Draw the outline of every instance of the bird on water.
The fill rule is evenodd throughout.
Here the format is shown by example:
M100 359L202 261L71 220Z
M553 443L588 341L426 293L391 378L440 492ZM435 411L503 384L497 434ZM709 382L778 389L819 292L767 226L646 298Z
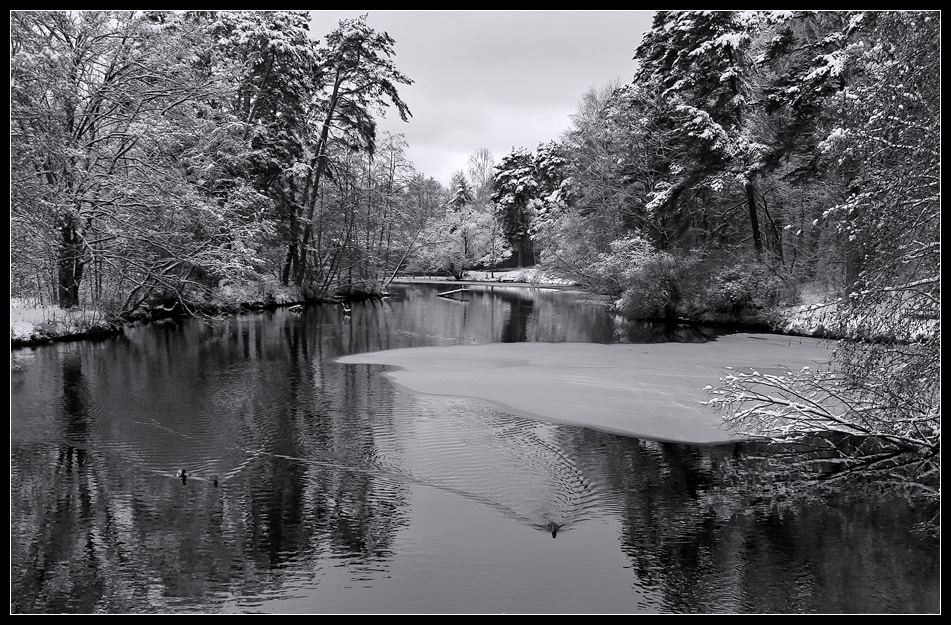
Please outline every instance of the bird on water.
M187 479L187 474L186 470L183 468L177 471L176 476L176 477L181 479L182 483L185 484Z

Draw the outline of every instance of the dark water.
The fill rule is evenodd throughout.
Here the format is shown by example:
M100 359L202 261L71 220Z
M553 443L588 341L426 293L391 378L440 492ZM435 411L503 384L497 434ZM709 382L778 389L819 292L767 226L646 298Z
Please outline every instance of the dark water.
M843 492L830 500L756 498L722 481L734 449L661 443L515 417L469 400L418 396L390 385L376 365L343 366L333 361L339 355L399 347L504 341L697 341L715 335L698 329L621 326L601 308L570 293L509 287L476 287L459 302L436 297L433 286L400 287L389 301L354 305L350 318L337 307L315 307L297 315L284 311L239 317L211 325L194 320L163 328L139 327L114 340L62 344L13 352L22 369L11 374L11 612L44 613L914 613L941 611L939 542L911 530L924 517L902 500Z

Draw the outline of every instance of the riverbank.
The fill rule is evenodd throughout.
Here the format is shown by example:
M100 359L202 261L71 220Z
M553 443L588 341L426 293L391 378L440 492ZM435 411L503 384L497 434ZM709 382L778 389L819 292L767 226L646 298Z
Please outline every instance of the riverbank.
M578 285L568 280L549 276L535 268L521 268L517 269L489 271L466 271L464 279L458 280L450 276L420 275L407 275L399 276L393 280L393 283L447 283L455 285L488 284L498 284L518 286L570 289L579 289Z
M21 348L54 342L108 337L122 334L123 328L138 323L154 322L166 317L191 316L179 307L164 308L158 307L151 311L143 311L129 319L121 319L91 307L79 307L64 311L57 306L39 304L20 298L10 298L10 348ZM215 290L214 298L206 304L208 314L229 315L248 313L306 304L296 287L287 287L265 281L246 284L224 283ZM498 284L519 287L573 288L566 281L550 278L532 268L490 272L468 272L468 280L460 282L443 276L399 277L393 283L446 283L454 285Z
M63 310L55 306L36 305L17 298L10 298L10 320L11 348L23 347L57 341L76 340L114 336L122 333L123 325L120 321L109 319L105 313L91 308L78 308Z
M56 342L110 337L122 334L124 328L137 324L161 321L163 318L193 316L183 312L179 306L164 308L160 306L149 312L144 312L132 318L123 319L93 307L77 307L65 310L53 305L40 304L19 298L10 298L10 348L20 348ZM273 292L264 297L259 297L245 289L226 287L219 292L220 299L215 302L212 309L218 314L230 315L299 304L298 298L287 295L274 296Z
M78 308L66 311L54 306L32 304L22 299L10 298L11 349L53 342L107 337L121 334L125 326L150 321L147 316L125 321L109 317L104 312L89 308ZM814 298L813 301L783 310L776 315L779 321L770 328L763 325L717 324L739 331L769 332L795 336L833 338L841 335L841 329L835 325L835 303ZM393 284L442 284L454 288L465 286L500 286L524 288L542 288L562 290L582 290L579 286L563 279L553 278L533 268L499 271L469 271L462 282L446 276L401 276L394 279ZM218 288L213 308L220 314L229 315L246 313L304 304L294 288L271 284L257 283L249 285L225 284ZM692 320L684 319L677 322L691 324ZM179 311L174 316L185 316Z

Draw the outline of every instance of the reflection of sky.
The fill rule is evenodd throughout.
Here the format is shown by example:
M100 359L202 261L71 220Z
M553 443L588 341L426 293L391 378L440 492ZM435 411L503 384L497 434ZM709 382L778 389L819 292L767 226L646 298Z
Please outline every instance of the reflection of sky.
M847 611L861 603L891 612L933 606L938 593L940 557L904 530L914 521L909 507L840 503L750 507L743 496L717 484L715 468L728 457L712 449L657 443L509 415L473 400L420 396L390 384L379 365L342 366L334 361L339 355L390 348L500 340L509 310L523 308L527 340L563 342L613 336L614 323L603 307L564 302L563 293L504 287L503 298L475 291L469 304L439 302L432 289L411 287L389 301L356 305L348 321L337 307L314 307L297 316L283 311L238 317L213 326L190 320L177 328L136 328L115 339L40 347L11 378L11 600L47 612L103 611L448 612L567 612L710 611L737 606L769 612L798 606L810 611ZM565 524L554 540L544 526L551 518ZM182 464L191 471L186 485L173 476ZM218 488L207 479L212 470L222 476Z
M498 286L470 286L470 290L461 302L447 302L445 298L434 297L436 292L448 290L444 285L413 285L396 287L397 295L391 305L399 311L400 331L417 336L420 341L414 344L408 340L402 347L441 344L481 344L495 342L541 341L546 342L598 342L605 343L614 341L614 322L605 307L596 304L576 302L574 297L556 290ZM428 342L438 338L438 342ZM356 351L376 351L370 349Z
M412 486L406 505L413 511L413 523L399 531L393 543L393 556L382 572L349 566L324 566L311 573L305 571L285 589L284 598L269 600L260 605L264 611L286 613L309 612L350 613L366 611L388 613L562 613L585 612L627 613L648 602L632 584L629 562L618 547L619 519L594 519L573 535L570 531L553 540L550 534L511 519L490 506L429 486ZM659 606L660 597L653 597L653 602Z

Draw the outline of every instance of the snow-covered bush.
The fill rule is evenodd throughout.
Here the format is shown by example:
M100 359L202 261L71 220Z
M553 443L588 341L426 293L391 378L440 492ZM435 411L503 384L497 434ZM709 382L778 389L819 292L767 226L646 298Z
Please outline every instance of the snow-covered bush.
M701 313L720 315L726 314L737 318L764 313L779 303L784 292L784 282L766 266L751 259L745 259L715 272L706 283L702 293L701 301L696 303Z
M661 252L653 252L637 265L627 271L625 289L617 304L618 311L629 317L639 319L669 319L682 315L684 311L684 303L693 299L698 291L697 269L701 260L697 254L677 255Z

